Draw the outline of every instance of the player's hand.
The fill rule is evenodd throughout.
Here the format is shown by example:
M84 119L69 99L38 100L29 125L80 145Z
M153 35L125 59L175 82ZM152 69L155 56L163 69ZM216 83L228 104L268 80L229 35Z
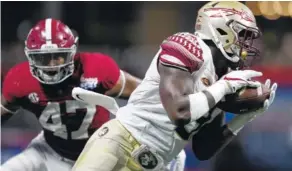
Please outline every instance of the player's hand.
M263 107L257 110L252 112L248 112L245 114L243 115L248 115L250 118L249 122L251 121L258 116L262 114L267 110L268 110L268 109L273 102L274 100L277 88L277 83L273 83L272 87L271 84L271 83L270 79L267 79L265 83L265 86L270 88L270 95L269 99L265 100Z
M273 102L274 100L277 88L277 83L273 83L272 87L271 84L271 83L270 79L267 79L265 83L265 86L268 87L269 87L270 91L270 95L269 99L265 100L263 108L264 111L266 111Z
M273 102L274 100L277 88L277 83L273 83L272 87L271 84L271 80L269 79L267 79L265 83L265 86L269 88L270 90L270 95L269 99L266 99L262 108L256 111L257 114L262 113L264 113L270 106Z
M238 90L244 87L258 87L261 85L260 82L250 80L253 79L251 78L262 76L262 73L257 71L251 70L238 70L236 71L232 71L221 78L221 80L225 81L227 84L228 85L227 88L226 94L230 94L234 93Z

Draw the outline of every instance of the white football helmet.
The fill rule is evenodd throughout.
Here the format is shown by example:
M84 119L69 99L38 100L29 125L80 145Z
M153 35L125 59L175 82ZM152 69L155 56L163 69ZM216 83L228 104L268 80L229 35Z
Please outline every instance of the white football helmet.
M253 40L260 37L261 33L257 26L255 18L252 12L248 7L241 3L236 1L221 1L219 2L210 2L206 4L199 10L195 26L195 34L204 40L212 40L226 58L232 62L238 63L241 59L246 66L253 59L259 56L259 50L253 46Z

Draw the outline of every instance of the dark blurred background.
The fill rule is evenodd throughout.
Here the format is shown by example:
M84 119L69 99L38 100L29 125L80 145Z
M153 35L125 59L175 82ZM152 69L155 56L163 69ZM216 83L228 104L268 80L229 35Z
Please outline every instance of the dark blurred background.
M83 2L1 2L1 79L12 66L26 59L23 49L26 36L29 30L38 20L50 17L59 19L71 27L80 39L79 51L98 51L112 56L123 69L138 77L143 78L149 64L159 47L160 42L168 36L176 32L186 31L193 32L197 11L205 2ZM221 153L209 161L199 162L192 153L190 147L186 148L187 156L186 170L207 171L280 171L292 170L292 65L292 2L263 2L246 2L256 16L260 28L263 32L263 36L258 44L262 51L262 59L253 67L265 73L263 79L270 78L279 84L275 102L266 114L245 127L236 139ZM4 125L1 126L1 163L21 151L40 130L40 126L32 114L25 112L20 112ZM126 101L119 100L119 105L124 105ZM227 120L231 119L233 115L228 113Z

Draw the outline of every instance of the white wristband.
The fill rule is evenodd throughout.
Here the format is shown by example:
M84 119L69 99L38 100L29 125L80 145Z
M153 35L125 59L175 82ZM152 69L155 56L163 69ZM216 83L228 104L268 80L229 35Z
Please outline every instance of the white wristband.
M199 93L191 94L189 95L190 105L191 120L194 121L198 119L208 112L210 109L209 107L207 98L203 92L197 92Z
M206 89L214 98L216 105L226 94L226 90L228 85L227 84L224 80L220 80L218 81Z
M206 93L200 92L192 94L189 95L190 104L191 120L193 121L198 119L204 115L216 104L225 96L226 92L226 83L223 81L218 81L212 85L205 90L211 94L212 98L211 96L212 99L208 99L208 97L204 94ZM213 101L214 105L213 103L211 107L210 105L210 101Z

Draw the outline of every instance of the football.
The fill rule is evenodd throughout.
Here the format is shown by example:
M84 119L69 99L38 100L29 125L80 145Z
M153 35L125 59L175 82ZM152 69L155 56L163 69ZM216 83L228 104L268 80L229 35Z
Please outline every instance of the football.
M223 99L222 101L217 104L217 107L223 110L224 111L229 112L235 114L243 114L247 112L250 112L255 111L262 107L263 107L264 101L269 98L270 92L269 88L262 84L260 87L256 88L250 87L246 87L240 90L233 94L226 95Z

